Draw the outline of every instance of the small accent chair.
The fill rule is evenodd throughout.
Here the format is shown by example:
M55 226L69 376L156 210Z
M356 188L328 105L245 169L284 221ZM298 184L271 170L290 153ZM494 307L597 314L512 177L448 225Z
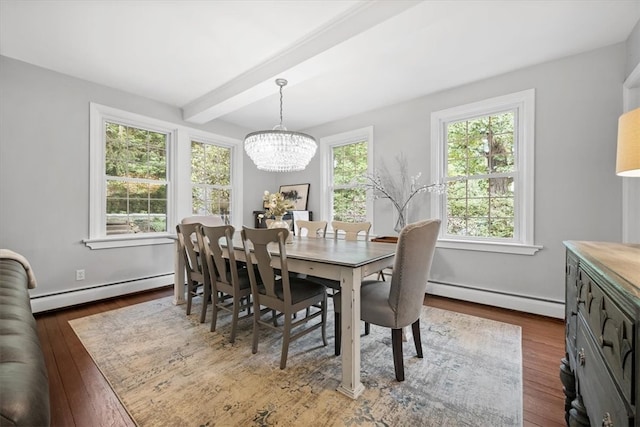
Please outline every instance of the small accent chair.
M260 285L253 268L247 268L251 285L254 311L253 334L253 342L252 353L256 353L258 349L258 339L259 327L263 326L282 331L283 335L280 369L284 369L286 365L289 343L321 327L323 344L327 346L326 333L326 318L327 296L326 287L289 274L286 253L286 241L289 231L281 228L271 229L251 229L243 226L241 235L247 260L252 260L257 263L258 271L262 282ZM280 275L276 275L276 271L272 265L272 257L266 246L270 244L277 245L280 262ZM272 309L284 315L284 327L279 327L275 317L271 320L262 320L262 314ZM318 317L321 317L320 322L299 331L292 335L293 329ZM298 312L312 307L316 310L293 323L293 316ZM267 307L261 311L261 306Z
M361 319L368 323L391 328L393 355L396 379L400 381L404 381L404 372L402 342L402 328L411 325L418 358L423 358L419 322L425 296L426 288L440 225L440 219L415 222L404 227L399 235L393 269L397 274L393 274L390 282L374 280L363 281L361 288ZM335 354L340 355L340 314L341 294L334 294L335 329L336 341Z
M371 222L366 222L354 223L338 221L332 221L331 223L334 234L334 239L338 239L339 231L343 231L345 240L358 240L358 236L360 233L364 233L364 239L367 240L369 239L369 232L371 228Z
M307 230L305 236L311 238L326 238L327 221L316 221L300 220L296 220L295 224L297 228L297 236L303 236L303 230Z
M233 248L232 240L235 229L231 224L211 227L200 226L197 236L201 254L205 255L206 264L213 302L213 317L211 323L211 332L215 331L219 310L227 311L232 313L231 332L229 342L234 344L238 320L251 316L250 305L251 286L248 273L245 268L239 268L236 262L233 250L228 251L228 259L223 258L223 250L219 240L225 239L226 247ZM241 317L239 316L241 309L247 309L247 314Z
M187 283L187 301L186 314L190 316L193 296L196 295L197 290L201 285L204 289L204 298L200 322L203 323L206 315L207 303L209 300L211 291L205 276L209 273L205 273L206 263L203 263L198 255L199 247L196 251L197 239L197 231L201 224L194 221L194 223L181 223L176 226L180 252L183 254L185 262Z

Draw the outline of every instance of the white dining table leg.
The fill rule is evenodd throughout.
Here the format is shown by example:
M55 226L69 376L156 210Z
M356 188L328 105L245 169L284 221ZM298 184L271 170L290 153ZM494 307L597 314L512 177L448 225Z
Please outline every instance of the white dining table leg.
M360 290L362 275L360 268L352 269L344 267L341 271L341 290L342 294L341 303L342 366L342 381L337 390L355 400L364 390L364 386L361 381L360 376L360 364L361 360L360 347Z
M186 303L185 296L185 269L184 258L180 250L180 244L176 238L174 245L174 297L173 301L174 305L178 305Z

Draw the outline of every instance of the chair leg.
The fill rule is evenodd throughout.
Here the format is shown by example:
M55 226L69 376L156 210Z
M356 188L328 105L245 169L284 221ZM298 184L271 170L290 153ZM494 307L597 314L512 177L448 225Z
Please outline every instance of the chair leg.
M195 283L191 282L187 284L187 300L186 315L190 315L191 313L192 300L194 291L194 284Z
M327 308L327 302L328 304L326 292L325 294L323 302L321 303L322 315L321 313L322 329L322 337L324 346L327 346L326 332Z
M280 369L285 369L286 365L289 344L290 340L290 336L292 323L292 313L285 313L285 318L283 336L282 349L280 365Z
M403 351L402 348L402 329L392 329L392 344L394 364L396 378L399 382L404 381Z
M370 333L370 323L366 322L365 323L365 335L369 335Z
M234 294L233 299L232 321L231 328L231 333L229 341L230 343L234 343L236 334L238 320L240 309L240 299L236 296Z
M334 312L335 342L335 356L339 356L341 352L341 320L340 313L336 312Z
M254 302L253 331L253 335L252 352L253 354L257 353L258 347L258 340L260 311L260 307L254 298Z
M206 319L206 313L208 306L209 302L211 302L211 297L212 291L210 286L208 286L206 282L203 285L204 290L203 295L202 308L201 310L200 323L204 323Z
M212 309L213 315L211 323L210 331L213 332L216 330L217 320L219 308L218 304L220 303L219 297L219 293L217 292L212 292Z
M418 358L423 358L423 351L421 341L420 327L420 323L419 319L417 320L412 325L412 329L414 341Z

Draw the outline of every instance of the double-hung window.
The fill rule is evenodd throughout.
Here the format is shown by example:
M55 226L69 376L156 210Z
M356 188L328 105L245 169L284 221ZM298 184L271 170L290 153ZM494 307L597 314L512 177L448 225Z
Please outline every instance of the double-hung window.
M232 147L195 140L191 140L191 175L192 197L192 214L197 215L213 215L222 217L228 223L232 213Z
M373 155L372 145L373 133L373 128L369 127L328 137L322 138L320 142L322 169L321 202L322 218L326 219L329 223L333 220L351 222L358 222L371 221L372 215L372 206L362 185L362 178L370 171Z
M527 254L533 254L539 247L533 246L534 89L432 113L432 172L434 181L444 181L447 187L445 195L432 204L434 216L442 220L438 246L456 248Z
M241 141L97 104L90 104L90 203L89 238L83 242L92 249L173 243L171 236L175 231L175 224L183 217L193 215L219 215L228 223L242 223L242 201L239 196L242 185L242 156L237 154Z

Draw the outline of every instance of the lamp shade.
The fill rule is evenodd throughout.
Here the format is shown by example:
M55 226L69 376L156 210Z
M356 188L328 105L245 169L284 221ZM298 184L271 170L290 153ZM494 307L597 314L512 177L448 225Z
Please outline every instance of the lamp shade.
M619 118L617 146L616 174L625 177L640 177L640 107L624 114Z

